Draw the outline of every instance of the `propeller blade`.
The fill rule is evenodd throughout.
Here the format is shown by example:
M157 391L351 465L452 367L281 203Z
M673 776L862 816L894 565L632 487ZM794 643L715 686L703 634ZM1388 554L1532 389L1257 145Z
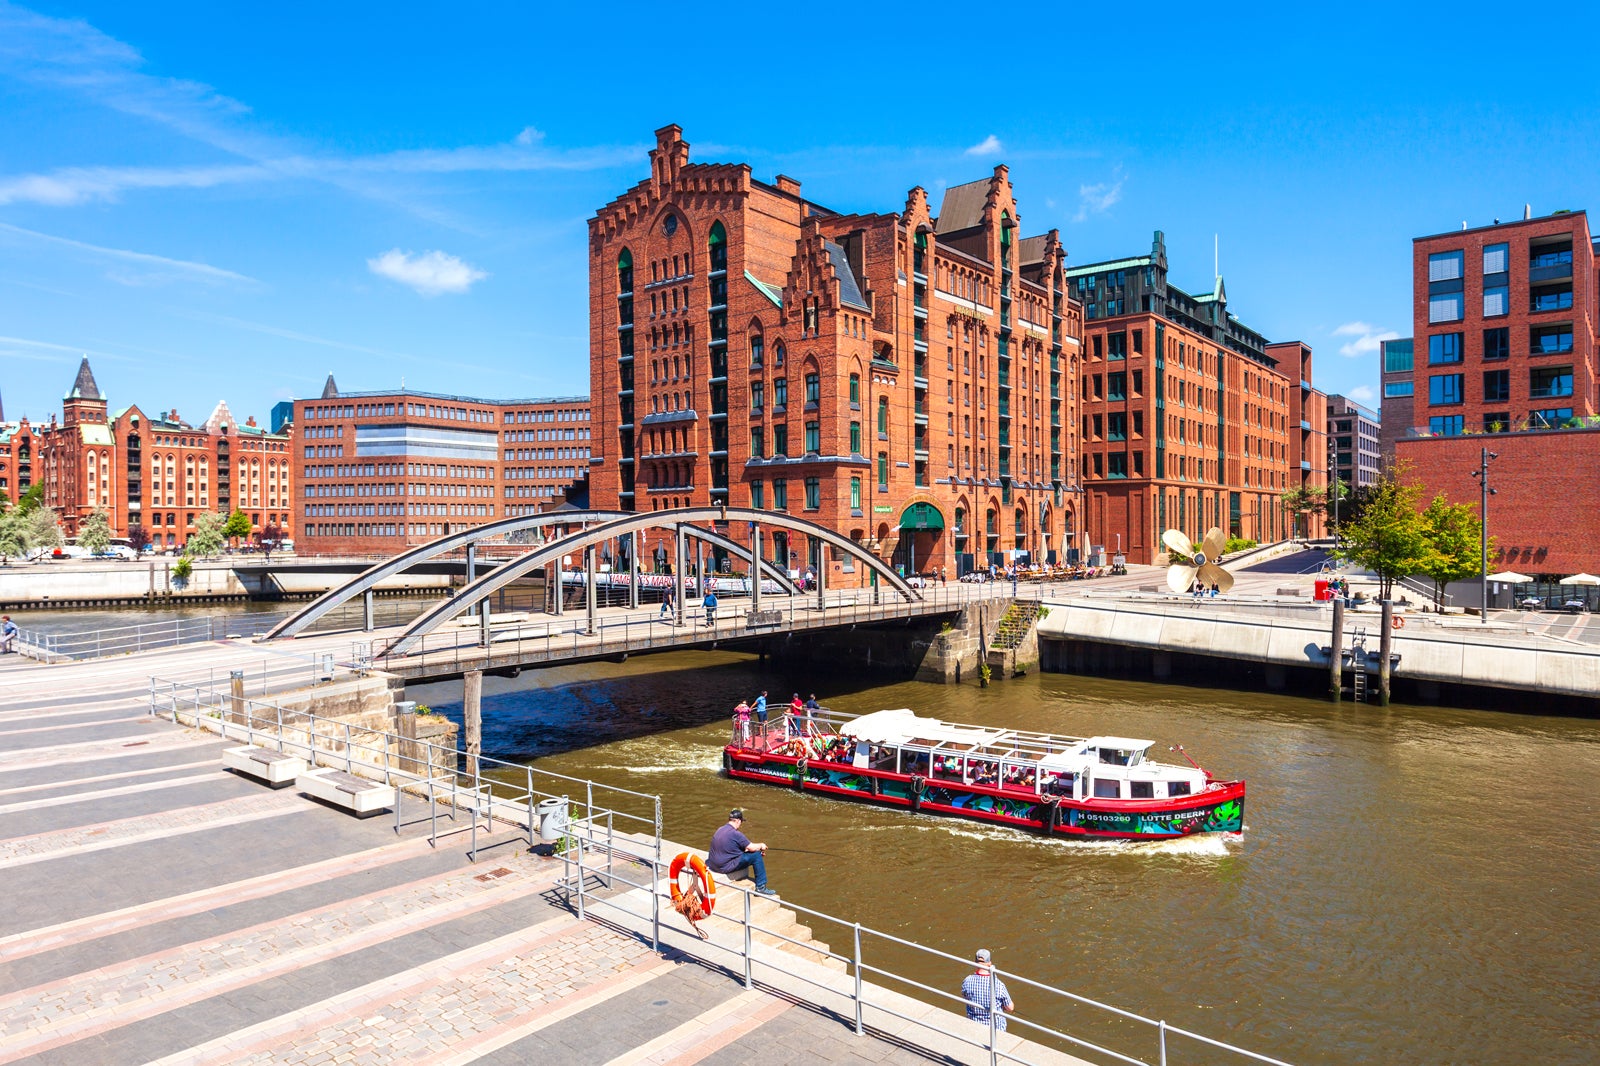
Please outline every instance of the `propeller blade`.
M1182 531L1175 529L1169 529L1162 534L1162 543L1174 554L1190 558L1194 553L1192 542Z
M1155 555L1154 565L1161 567L1165 567L1171 564L1171 559L1168 553L1162 552Z
M1178 564L1170 566L1167 571L1167 584L1174 593L1183 594L1189 592L1194 582L1197 571L1193 566Z
M1235 581L1234 576L1220 566L1213 564L1209 564L1199 569L1198 575L1202 584L1209 589L1212 585L1216 585L1220 594L1228 592L1233 586Z
M1208 560L1213 561L1219 559L1225 547L1227 538L1221 529L1213 526L1205 535L1202 550Z

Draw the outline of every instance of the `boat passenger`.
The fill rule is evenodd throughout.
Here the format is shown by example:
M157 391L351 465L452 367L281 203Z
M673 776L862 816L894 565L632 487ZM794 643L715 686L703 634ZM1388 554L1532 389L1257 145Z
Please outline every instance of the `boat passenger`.
M750 744L750 725L751 709L748 703L741 700L734 710L734 719L739 745L744 748L748 748Z

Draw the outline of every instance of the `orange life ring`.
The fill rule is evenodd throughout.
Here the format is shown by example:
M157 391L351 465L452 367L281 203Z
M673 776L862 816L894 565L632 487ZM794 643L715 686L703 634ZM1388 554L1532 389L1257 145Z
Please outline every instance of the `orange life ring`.
M675 907L681 902L686 894L679 884L679 878L686 865L690 868L692 875L697 878L705 912L709 914L713 911L715 902L715 883L712 874L699 856L684 851L674 858L669 868L670 889L672 901Z
M1400 616L1394 616L1391 621L1392 629L1397 630L1404 628L1405 624L1405 619Z

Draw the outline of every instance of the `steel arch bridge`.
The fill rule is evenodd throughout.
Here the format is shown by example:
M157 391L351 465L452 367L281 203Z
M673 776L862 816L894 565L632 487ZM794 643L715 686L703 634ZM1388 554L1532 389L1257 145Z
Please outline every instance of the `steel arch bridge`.
M419 564L464 548L467 553L467 580L470 585L476 578L476 550L483 542L511 534L539 530L555 526L590 526L632 516L631 512L589 510L565 512L552 512L509 518L449 534L404 552L370 568L346 583L326 593L281 622L259 639L266 641L295 636L332 611L357 597L367 598L368 618L365 628L370 630L370 595L378 584ZM747 563L750 559L750 550L714 530L692 527L687 532L693 538L722 549ZM783 568L763 559L762 572L790 595L798 592ZM630 552L631 565L637 575L638 552Z
M910 603L922 598L897 572L857 543L819 524L776 513L742 508L692 507L642 513L628 513L553 541L471 581L450 598L423 612L381 653L385 658L405 655L429 633L454 618L484 603L500 588L579 549L584 551L589 622L592 631L595 608L595 548L608 541L653 529L672 530L675 544L674 575L685 575L685 548L688 539L726 538L694 525L705 521L718 524L749 523L753 551L759 555L761 540L769 528L802 534L836 548L858 560L884 584ZM820 603L826 592L826 566L818 567L817 595ZM752 609L759 610L761 581L751 581ZM676 596L679 620L683 611L683 595ZM741 558L749 559L750 551L736 547ZM772 573L771 564L763 560L763 571ZM785 575L780 584L792 589Z

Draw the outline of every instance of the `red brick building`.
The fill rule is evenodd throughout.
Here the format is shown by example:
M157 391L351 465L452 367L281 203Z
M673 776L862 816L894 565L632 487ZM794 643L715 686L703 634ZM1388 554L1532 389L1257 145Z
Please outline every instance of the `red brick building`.
M1397 457L1424 486L1427 499L1440 492L1453 502L1479 505L1481 492L1472 472L1479 468L1483 446L1491 448L1498 456L1490 465L1490 484L1495 490L1489 509L1489 533L1496 538L1497 556L1491 559L1491 569L1508 569L1532 576L1567 576L1581 572L1600 573L1600 479L1600 427L1571 430L1519 431L1491 436L1403 439L1397 443Z
M1025 238L1007 169L946 191L938 208L916 187L896 214L842 215L803 198L796 180L755 181L747 164L693 164L678 126L658 130L649 177L600 210L590 222L591 390L596 399L590 479L592 504L635 511L722 503L783 511L828 525L910 571L962 570L1023 552L1038 560L1057 558L1082 526L1076 429L1081 313L1062 282L1065 252L1055 231ZM779 533L773 550L793 567L821 565L820 543L788 544ZM832 557L830 581L848 581L849 560Z
M1595 364L1600 312L1600 268L1585 211L1566 212L1418 238L1413 241L1415 346L1409 375L1385 365L1384 439L1423 485L1427 498L1440 493L1455 502L1479 503L1480 494L1470 472L1478 468L1485 445L1498 455L1489 472L1494 495L1487 523L1501 550L1496 566L1536 575L1562 576L1600 569L1600 544L1592 502L1600 496L1600 387ZM1413 415L1409 426L1390 425L1389 393L1404 393L1409 379Z
M292 493L291 434L263 431L252 418L239 425L224 402L199 427L189 424L172 411L150 416L134 405L111 414L85 357L63 405L61 419L38 425L19 424L9 431L6 479L15 487L7 490L14 499L33 482L43 482L43 503L57 511L65 535L75 536L85 518L96 509L107 513L114 536L127 537L132 526L141 526L157 546L181 546L194 531L197 517L208 512L241 511L250 518L254 534L273 524L292 538L291 501Z
M1218 277L1210 293L1192 296L1168 282L1165 237L1157 230L1149 254L1070 268L1065 273L1073 295L1085 306L1085 340L1081 382L1082 479L1088 493L1088 531L1095 544L1145 563L1161 552L1161 533L1173 527L1197 537L1213 526L1263 543L1293 535L1321 536L1321 517L1294 522L1279 503L1285 489L1326 485L1326 400L1311 385L1311 348L1299 342L1271 344L1228 312L1225 285Z
M589 402L583 397L518 400L490 400L408 391L340 393L331 375L320 398L294 401L299 469L293 506L302 532L295 545L299 554L392 554L452 532L516 516L539 513L563 504L567 488L587 474L590 448Z
M1600 276L1585 212L1576 211L1418 238L1413 241L1414 303L1413 436L1449 436L1467 432L1490 433L1568 425L1600 412L1595 363L1597 330L1600 326Z

